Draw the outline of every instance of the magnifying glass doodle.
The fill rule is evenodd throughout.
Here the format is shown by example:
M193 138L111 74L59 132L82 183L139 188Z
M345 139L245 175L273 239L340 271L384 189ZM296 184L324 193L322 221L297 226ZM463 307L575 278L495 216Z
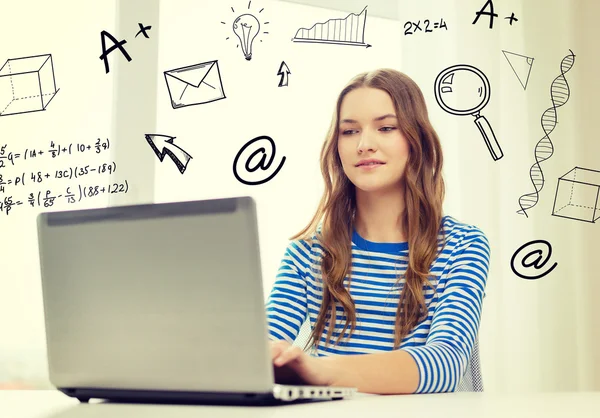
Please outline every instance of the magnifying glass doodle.
M436 78L434 86L435 98L439 105L447 112L458 116L471 115L475 117L474 121L484 139L490 153L495 161L501 159L503 154L492 129L487 119L479 113L490 101L491 90L489 81L483 72L472 66L464 64L449 67L440 72Z

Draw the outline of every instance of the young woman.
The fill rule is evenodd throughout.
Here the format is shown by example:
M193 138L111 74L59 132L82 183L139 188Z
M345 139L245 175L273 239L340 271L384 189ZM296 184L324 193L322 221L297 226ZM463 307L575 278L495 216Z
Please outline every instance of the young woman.
M274 368L291 371L308 384L357 387L360 392L387 394L445 392L454 391L466 368L478 331L489 265L490 250L487 238L476 226L465 224L441 212L445 190L442 175L442 154L439 139L429 120L423 94L413 80L392 68L357 74L339 94L331 126L321 152L321 166L326 190L310 224L290 239L266 306ZM310 353L292 345L307 317L312 331L308 344L313 348ZM329 319L335 314L333 328Z

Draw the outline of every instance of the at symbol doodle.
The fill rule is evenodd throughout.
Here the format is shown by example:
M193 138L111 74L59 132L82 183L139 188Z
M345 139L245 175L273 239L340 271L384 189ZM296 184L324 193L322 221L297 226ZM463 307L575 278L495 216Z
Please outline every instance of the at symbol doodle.
M519 265L526 269L532 269L539 270L543 268L550 259L552 254L552 248L549 242L544 240L534 240L524 244L516 250L511 259L511 268L514 273L521 278L531 280L538 279L550 273L557 266L556 262L544 272L536 275L529 275L518 272L515 268L515 261L518 256L520 261ZM520 252L524 251L528 247L533 246L536 244L543 244L547 250L547 253L544 257L544 251L540 249L529 250L526 254L520 256Z
M238 173L237 165L241 155L249 146L258 141L265 140L269 141L273 152L267 162L266 160L266 150L262 146L254 151L246 160L244 167L247 172L254 172L260 168L264 171L268 170L274 160L276 151L276 145L272 138L268 136L258 136L245 144L237 154L233 162L233 173L237 180L246 185L257 185L265 183L272 179L281 169L286 159L285 155L282 159L279 165L271 175L264 179L255 181L244 180ZM254 167L249 166L251 161L258 153L262 153L260 160Z

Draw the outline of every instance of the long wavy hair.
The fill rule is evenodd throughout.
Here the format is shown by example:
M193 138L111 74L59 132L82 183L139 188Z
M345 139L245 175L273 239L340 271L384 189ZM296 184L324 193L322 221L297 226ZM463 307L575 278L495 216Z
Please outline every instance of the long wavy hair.
M427 306L425 302L424 285L432 286L429 280L430 267L437 256L445 187L442 175L443 158L439 139L429 120L424 96L416 83L406 75L393 69L384 68L361 73L351 79L339 94L329 130L321 150L321 170L325 184L325 189L315 214L307 226L291 238L310 240L315 234L323 249L321 272L323 283L323 299L316 323L304 349L319 343L327 322L328 331L325 345L329 344L337 319L337 306L341 305L346 318L344 326L335 343L339 343L350 325L350 337L356 328L356 315L354 301L343 283L346 276L350 278L352 253L351 240L356 208L355 187L345 174L337 149L339 133L339 119L341 104L347 93L359 87L369 87L383 90L388 93L393 101L400 131L409 142L409 154L404 173L404 192L405 207L401 215L401 223L408 240L409 249L408 264L405 274L397 278L397 285L404 276L405 282L401 292L395 319L394 348L398 348L403 340L419 322L427 318ZM317 225L322 222L320 233ZM333 327L329 320L333 317Z

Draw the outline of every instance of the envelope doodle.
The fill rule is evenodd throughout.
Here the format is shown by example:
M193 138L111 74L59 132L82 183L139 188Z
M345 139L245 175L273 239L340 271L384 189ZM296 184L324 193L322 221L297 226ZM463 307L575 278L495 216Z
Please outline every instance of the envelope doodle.
M58 91L56 85L52 58L49 54L8 59L0 69L0 116L4 116L45 110Z
M171 70L164 72L165 79L171 100L171 104L174 109L194 105L207 103L226 98L223 87L217 60L214 60L194 65Z

